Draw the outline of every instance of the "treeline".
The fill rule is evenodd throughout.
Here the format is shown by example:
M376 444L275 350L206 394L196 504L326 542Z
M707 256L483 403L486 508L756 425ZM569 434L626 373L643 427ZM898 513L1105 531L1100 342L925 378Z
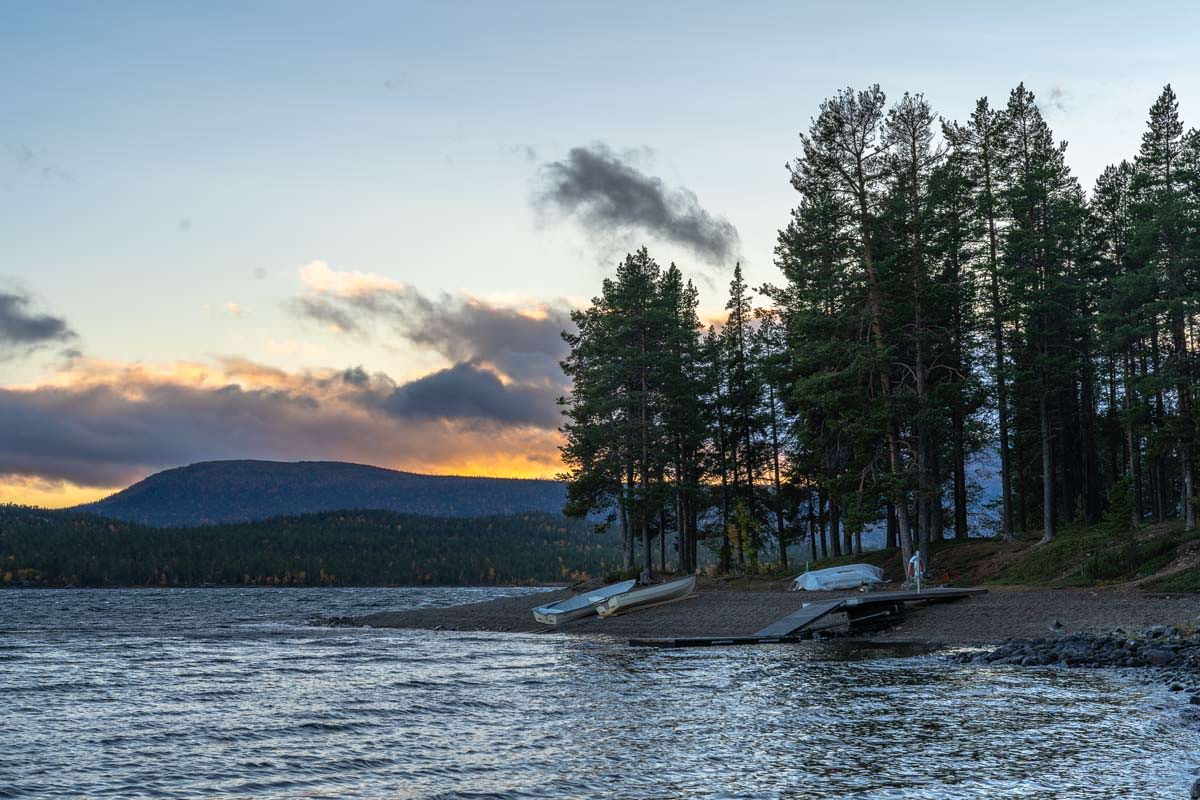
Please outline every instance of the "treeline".
M1006 538L1035 535L1050 541L1062 525L1092 525L1107 511L1133 524L1179 518L1194 526L1196 297L1200 281L1200 132L1185 130L1170 86L1154 101L1139 152L1104 171L1088 195L1066 165L1066 143L1056 140L1031 93L1021 84L998 109L982 98L962 123L939 118L922 95L906 93L890 106L879 87L843 91L823 102L788 169L799 199L775 246L782 282L751 290L735 268L724 324L704 329L698 321L696 292L674 265L662 270L644 249L627 257L588 308L577 313L565 368L575 387L564 401L569 514L604 514L621 528L627 566L640 539L643 568L650 569L655 541L664 564L668 537L683 569L695 567L698 541L709 540L725 568L754 561L767 549L786 566L788 544L806 542L811 557L860 550L863 527L886 523L887 541L908 556L947 535L968 536L972 458L998 462L1001 482L996 529Z
M89 514L0 505L0 586L197 586L202 585L291 586L484 585L563 580L602 575L619 565L619 551L612 537L597 536L589 523L544 513L470 518L442 518L399 514L385 511L344 511L275 518L258 522L180 529L156 529Z

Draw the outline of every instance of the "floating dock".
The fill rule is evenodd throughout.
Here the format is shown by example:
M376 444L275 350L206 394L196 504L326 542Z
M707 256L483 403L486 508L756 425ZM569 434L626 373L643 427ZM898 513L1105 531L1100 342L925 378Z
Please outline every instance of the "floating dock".
M756 632L745 636L726 636L630 639L630 645L668 648L728 646L795 643L811 639L815 624L829 615L840 612L846 614L851 631L859 631L887 624L903 614L906 604L913 603L948 602L987 592L980 588L932 588L919 592L875 592L807 603L799 609Z

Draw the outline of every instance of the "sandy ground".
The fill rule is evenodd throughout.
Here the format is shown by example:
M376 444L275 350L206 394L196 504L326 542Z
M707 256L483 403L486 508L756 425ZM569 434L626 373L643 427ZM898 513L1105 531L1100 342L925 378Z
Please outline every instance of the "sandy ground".
M985 594L958 601L912 608L900 624L872 636L877 639L947 644L988 643L1010 638L1044 638L1078 632L1104 633L1119 627L1136 632L1159 624L1200 626L1200 595L1153 596L1129 588L1033 590L994 588ZM786 592L772 586L770 591L722 588L702 585L697 597L608 619L592 617L556 628L543 626L533 621L530 608L571 596L571 591L563 590L446 608L381 613L339 622L379 627L528 632L542 631L553 634L605 635L622 638L746 635L800 608L804 602L851 594L847 592Z

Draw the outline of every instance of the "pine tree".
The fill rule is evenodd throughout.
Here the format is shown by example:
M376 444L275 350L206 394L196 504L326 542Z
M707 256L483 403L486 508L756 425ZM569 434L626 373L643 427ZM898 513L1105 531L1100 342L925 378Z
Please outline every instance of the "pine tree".
M794 423L787 460L793 483L809 486L814 508L812 537L822 537L822 550L838 555L843 547L837 535L843 505L858 510L857 521L866 520L880 503L880 494L891 494L896 484L876 468L890 422L890 408L879 400L877 345L872 336L866 275L862 268L854 208L835 187L830 175L818 169L808 169L792 178L802 197L787 228L779 233L775 260L787 283L766 290L780 312L787 348L781 377L787 389L781 396ZM847 504L855 495L863 499Z
M891 201L885 206L895 233L897 254L905 264L896 264L907 273L907 287L896 276L892 287L885 287L884 293L899 307L902 297L909 310L905 347L915 400L911 411L917 479L917 521L919 549L924 563L928 564L929 543L935 526L935 504L940 512L941 492L933 467L936 445L931 427L934 411L928 402L931 337L927 292L929 285L927 250L928 228L927 209L930 175L943 158L942 150L933 146L933 111L923 96L906 93L888 112L883 129L883 140L888 149L888 166Z
M695 529L703 475L699 459L706 437L706 409L703 401L702 346L700 335L701 328L697 314L698 294L691 281L685 283L680 269L672 263L662 278L661 300L669 313L665 342L660 354L665 430L669 446L670 468L673 482L672 501L676 527L678 560L683 571L690 572L697 567L697 542Z
M870 338L875 350L878 391L877 401L890 408L893 398L891 363L893 344L890 331L885 331L883 291L876 262L875 232L878 200L888 171L887 148L883 139L885 95L877 84L863 91L846 89L824 102L807 135L801 135L803 154L791 167L793 186L802 192L815 181L831 187L852 210L862 272L865 277ZM902 551L906 561L913 549L907 497L906 465L903 460L897 419L889 413L885 434L888 467L891 474L890 489L897 511Z
M1179 455L1182 480L1182 504L1186 529L1196 526L1191 452L1195 434L1192 412L1191 372L1187 341L1187 311L1192 295L1187 274L1187 211L1183 137L1184 129L1178 113L1178 100L1168 84L1150 110L1149 121L1134 168L1134 191L1139 196L1134 208L1135 226L1135 248L1154 271L1160 284L1171 344L1171 355L1164 367L1164 378L1174 385L1176 422L1174 436Z
M758 439L763 391L754 362L753 345L753 313L750 291L744 280L739 262L735 267L726 308L729 313L721 334L725 367L730 427L728 438L733 489L746 513L754 514L757 504L756 487L759 483L762 451ZM746 545L758 550L757 529L755 525L755 539L738 542L739 565L744 562Z
M778 395L779 387L786 386L786 340L778 309L759 308L754 311L758 325L754 338L753 351L760 375L759 380L766 389L766 408L764 420L767 436L766 442L772 489L768 505L774 517L780 568L788 569L788 534L785 523L785 497L782 466L788 444L790 424Z
M568 513L582 515L608 506L615 493L623 534L623 550L626 568L632 567L632 540L636 531L641 537L644 575L652 571L651 522L657 515L659 494L651 489L659 468L661 427L657 415L658 349L667 320L660 299L660 268L644 247L618 265L615 279L605 279L601 293L590 309L574 314L578 333L566 337L572 351L563 368L574 383L571 397L566 400L568 423L562 427L566 440L562 450L568 488Z
M1137 394L1137 351L1149 335L1144 310L1154 291L1132 258L1132 164L1123 160L1119 165L1107 167L1098 179L1092 192L1091 215L1095 254L1103 278L1097 289L1099 343L1108 363L1108 413L1112 430L1119 440L1109 444L1110 456L1120 462L1110 467L1112 481L1122 474L1129 476L1132 489L1132 525L1139 525L1144 517L1142 469L1143 405Z
M1009 220L1002 241L1012 299L1025 340L1019 383L1037 418L1037 445L1041 454L1043 541L1053 541L1056 532L1054 432L1056 422L1051 416L1060 400L1063 355L1062 346L1069 341L1062 324L1072 316L1065 278L1069 229L1083 197L1065 164L1065 143L1056 143L1035 102L1034 95L1022 85L1013 90L1003 116L998 163L1004 176L1003 198Z
M978 101L966 126L950 123L943 126L943 134L962 163L975 191L977 213L986 229L986 253L985 270L989 301L993 361L991 373L996 399L997 433L1001 483L1001 535L1006 540L1014 539L1011 452L1009 436L1009 393L1005 347L1005 301L1001 291L999 239L999 190L998 153L1002 128L997 113L991 109L986 96Z
M984 349L978 337L983 325L979 316L980 300L975 263L980 260L980 241L986 228L977 213L976 188L971 179L968 163L961 152L954 150L930 177L930 211L929 256L936 268L930 288L930 326L935 346L930 373L932 388L930 425L939 431L939 440L945 446L947 437L952 476L955 538L968 537L968 492L967 463L969 455L977 449L976 418L985 398L978 381Z

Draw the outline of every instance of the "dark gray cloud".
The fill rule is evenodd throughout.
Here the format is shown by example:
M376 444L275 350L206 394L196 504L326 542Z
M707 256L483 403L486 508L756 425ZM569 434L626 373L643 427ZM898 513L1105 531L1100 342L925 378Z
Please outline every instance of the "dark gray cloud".
M316 375L287 373L240 361L232 374L249 376L260 369L259 384L212 386L134 372L106 376L106 382L45 386L32 389L0 389L0 477L7 475L96 486L117 486L135 480L154 470L202 460L231 458L338 459L384 464L402 461L418 465L458 459L484 461L506 452L543 460L555 454L553 432L559 421L552 387L503 382L485 368L463 364L401 385L358 367Z
M354 308L335 300L319 296L311 296L291 299L286 306L293 313L324 325L331 326L344 333L363 334L364 330L358 319Z
M340 373L340 380L347 384L359 387L365 387L370 385L370 377L366 371L360 366L356 366L345 370Z
M553 428L561 421L555 401L560 393L555 387L531 384L505 384L493 372L468 363L461 363L397 387L382 403L382 408L397 416L424 419L452 419L477 420L492 423Z
M515 379L542 378L561 383L563 376L559 364L568 352L561 332L573 326L566 310L549 308L541 316L531 316L512 309L478 302L458 302L446 296L437 301L410 292L403 313L393 316L392 321L403 335L414 344L431 348L454 361L487 362L493 364L505 374Z
M544 380L558 384L563 380L559 363L567 353L561 332L572 327L569 311L548 306L535 315L475 300L461 300L444 295L437 299L429 298L410 288L382 288L345 295L315 294L293 299L288 307L295 314L354 335L366 335L380 322L414 345L434 350L453 362L489 363L514 380Z
M63 317L31 311L31 297L21 291L8 291L0 289L0 357L26 353L43 346L69 341L77 337Z
M687 248L702 259L714 264L726 264L737 256L739 244L738 231L727 219L712 214L701 206L695 194L686 188L670 188L659 178L645 174L603 145L571 148L565 160L544 164L540 171L542 186L534 201L539 207L552 209L574 218L589 234L603 238L622 233L646 234Z
M382 277L332 271L323 262L303 278L312 291L287 303L292 314L355 336L397 336L421 349L434 351L451 362L451 366L399 386L382 374L369 375L359 367L342 373L339 379L345 395L358 405L400 421L442 421L480 429L531 428L554 432L562 419L556 401L568 388L560 364L567 351L562 332L573 327L568 310L547 305L530 312L446 294L431 299L410 287Z
M7 423L0 427L0 473L70 481L84 485L109 486L127 482L152 469L213 458L249 457L254 454L309 450L313 445L335 447L338 435L335 420L318 414L311 398L274 391L245 391L235 386L209 390L164 383L140 386L141 396L135 400L114 387L44 387L29 391L0 390L0 415Z

